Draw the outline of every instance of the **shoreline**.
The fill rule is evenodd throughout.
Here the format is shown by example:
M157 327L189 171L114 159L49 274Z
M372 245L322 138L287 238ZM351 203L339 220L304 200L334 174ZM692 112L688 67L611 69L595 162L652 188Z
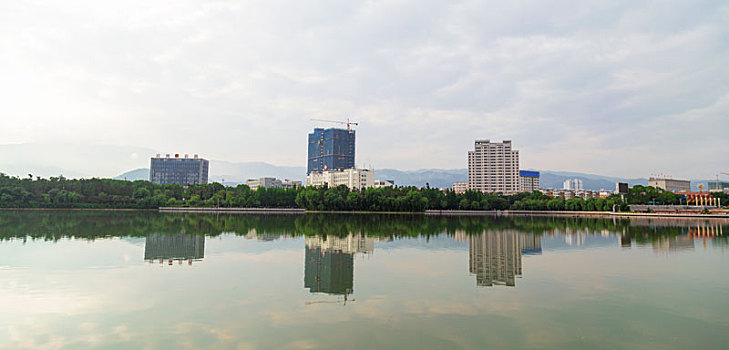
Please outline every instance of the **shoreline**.
M729 214L697 214L675 213L640 213L618 212L580 211L537 211L517 210L495 211L450 210L426 210L425 215L438 216L544 216L567 217L586 217L609 218L674 218L697 219L729 219Z
M145 212L155 212L159 209L149 209L127 208L60 208L54 207L52 208L0 208L0 211L117 211L132 212L136 211Z
M296 214L301 215L306 213L305 209L295 208L232 208L210 207L161 207L156 210L161 213L201 213L224 214Z
M110 212L148 212L171 213L199 213L222 214L294 214L298 215L311 214L334 214L355 215L359 214L370 215L374 214L385 215L415 215L438 216L517 216L578 217L609 218L655 218L678 219L698 219L729 220L729 214L698 214L676 213L643 213L621 212L575 211L544 211L510 210L501 211L489 210L427 210L423 212L359 211L326 211L306 210L302 208L239 208L195 207L162 207L155 209L113 208L0 208L0 211L87 211Z

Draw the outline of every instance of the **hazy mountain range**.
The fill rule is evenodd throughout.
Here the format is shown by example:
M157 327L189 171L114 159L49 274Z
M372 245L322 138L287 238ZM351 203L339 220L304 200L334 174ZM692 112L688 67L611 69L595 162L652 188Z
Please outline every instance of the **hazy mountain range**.
M161 152L146 148L127 146L105 145L43 144L0 144L0 173L27 178L29 174L46 178L61 175L70 178L112 177L131 180L149 180L149 170L145 166L149 164L149 156ZM248 179L263 177L274 177L282 179L305 180L306 169L302 166L279 166L261 162L234 162L210 160L210 181L222 182L228 185L243 183ZM376 178L392 180L399 185L429 186L443 188L450 187L452 183L466 181L467 177L467 169L428 169L407 171L392 169L375 169ZM628 179L582 173L541 170L540 184L544 188L561 188L564 180L574 178L582 179L585 189L614 189L616 181L647 185L647 179ZM706 184L709 180L691 180L694 188L699 184Z
M304 180L306 167L282 167L260 162L240 163L222 162L213 160L210 164L210 181L223 182L227 185L233 185L244 182L248 179L263 177L274 177L282 179ZM404 171L393 169L375 169L376 179L383 179L394 180L397 185L405 185L424 186L428 184L432 187L446 188L451 186L453 182L465 182L467 178L467 169L429 169L409 171ZM647 185L647 179L628 179L573 172L564 172L545 170L540 170L540 183L542 188L562 188L564 180L577 178L582 180L584 188L593 190L606 189L614 190L616 182L626 182L631 185ZM136 180L141 179L147 180L149 176L149 169L143 168L127 172L116 177L118 179ZM694 187L700 183L706 184L707 180L691 180Z

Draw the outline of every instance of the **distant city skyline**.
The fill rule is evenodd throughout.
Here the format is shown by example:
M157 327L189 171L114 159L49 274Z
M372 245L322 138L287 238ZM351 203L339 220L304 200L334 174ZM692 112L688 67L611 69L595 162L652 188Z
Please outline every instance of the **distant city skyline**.
M152 3L133 0L118 4L86 0L55 3L5 2L0 5L0 91L4 97L0 109L0 145L27 143L134 146L151 150L150 154L138 154L140 168L153 153L177 152L204 155L207 159L237 162L258 161L291 166L306 165L306 133L316 127L329 127L309 119L357 120L357 163L381 168L412 169L461 169L467 167L466 153L476 139L512 140L528 168L561 170L625 177L645 177L658 171L679 178L713 178L729 166L729 126L729 26L725 25L729 6L726 2L689 2L613 1L532 3L461 1L342 2L258 3L180 1ZM112 176L120 171L99 162L96 176ZM47 157L61 157L50 146ZM85 158L87 163L97 163L98 158Z

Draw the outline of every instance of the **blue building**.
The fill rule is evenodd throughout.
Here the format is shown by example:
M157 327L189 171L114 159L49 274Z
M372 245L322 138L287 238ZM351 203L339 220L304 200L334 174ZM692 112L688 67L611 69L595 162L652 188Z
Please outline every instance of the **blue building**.
M314 172L317 173L327 170L343 170L355 167L355 130L350 130L333 128L327 129L315 128L313 133L308 134L308 159L307 174Z
M169 154L164 158L159 156L151 158L150 177L150 181L157 184L177 184L182 186L186 186L196 184L206 184L208 180L209 161L201 158L196 155L190 159L186 154L183 159L179 154L175 154L172 158Z

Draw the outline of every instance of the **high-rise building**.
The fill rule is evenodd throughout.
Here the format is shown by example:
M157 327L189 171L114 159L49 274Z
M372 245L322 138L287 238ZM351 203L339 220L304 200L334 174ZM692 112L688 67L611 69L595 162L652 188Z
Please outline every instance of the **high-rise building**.
M182 157L178 153L171 157L169 153L163 158L158 153L156 157L151 158L150 177L150 181L157 184L177 184L182 186L186 186L196 184L206 184L208 180L209 161L201 158L196 155L190 159L187 154Z
M534 191L538 191L540 187L539 181L540 173L536 171L526 171L522 170L519 172L520 188L521 192L528 192L530 193Z
M313 133L308 134L308 159L307 174L314 173L319 173L325 170L343 170L355 167L355 131L351 130L334 128L327 129L315 128Z
M500 143L492 143L488 140L476 140L474 151L468 151L468 189L491 193L496 192L500 192L508 195L520 192L519 175L519 154L517 150L513 150L511 141L504 141Z
M578 191L582 191L583 189L583 184L582 180L576 178L574 179L569 179L565 180L563 184L563 188L566 190Z

